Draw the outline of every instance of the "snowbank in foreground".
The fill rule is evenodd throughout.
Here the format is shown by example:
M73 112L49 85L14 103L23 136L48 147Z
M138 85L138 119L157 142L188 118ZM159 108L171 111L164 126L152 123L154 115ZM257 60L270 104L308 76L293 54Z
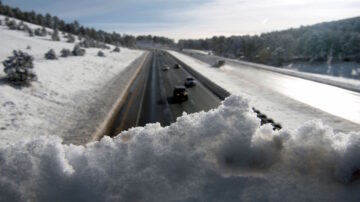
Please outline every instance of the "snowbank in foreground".
M113 139L106 137L100 141L83 146L64 145L59 138L45 136L23 141L0 149L0 201L210 201L358 201L360 197L359 189L360 149L360 133L337 134L320 122L315 121L309 122L294 131L273 131L270 125L260 126L260 122L249 108L247 101L238 96L230 96L217 109L179 117L176 123L164 128L157 124L150 124L142 128L135 128L120 134Z

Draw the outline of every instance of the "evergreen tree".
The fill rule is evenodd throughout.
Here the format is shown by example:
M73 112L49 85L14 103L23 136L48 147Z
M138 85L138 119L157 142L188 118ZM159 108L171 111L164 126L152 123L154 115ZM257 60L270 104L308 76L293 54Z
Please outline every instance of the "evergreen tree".
M72 53L74 56L84 56L86 51L79 46L81 45L76 44L78 45L75 45L73 50Z
M273 51L271 55L272 57L273 65L278 66L282 66L285 59L284 54L285 54L285 50L281 47L276 48L274 51Z
M2 0L0 0L0 13L3 13L3 5Z
M69 34L65 37L67 38L67 42L70 43L74 43L75 41L75 37L71 34Z
M12 21L8 21L6 24L10 30L16 30L17 28L17 24L15 20L10 20Z
M105 57L105 55L102 51L98 51L97 56L101 57Z
M30 28L28 28L28 33L30 37L33 37L34 35L34 33L32 29Z
M7 79L13 84L20 85L28 85L32 82L30 81L34 81L38 78L37 77L35 73L32 69L34 68L33 63L33 57L19 50L20 51L13 51L13 56L10 56L7 60L3 61L3 65L5 66L4 71L7 75Z
M46 27L53 28L53 20L52 16L48 13L46 13L45 16L44 20L44 24Z
M60 41L60 39L59 34L57 29L54 29L52 34L51 37L53 41Z
M71 55L71 51L69 49L65 49L65 48L61 50L61 57L67 57Z
M35 28L34 34L37 36L41 36L42 37L46 36L46 31L44 34L44 30L39 28L37 28L36 30Z
M57 57L55 51L52 49L51 49L46 53L45 54L45 58L49 60L53 60L57 59Z

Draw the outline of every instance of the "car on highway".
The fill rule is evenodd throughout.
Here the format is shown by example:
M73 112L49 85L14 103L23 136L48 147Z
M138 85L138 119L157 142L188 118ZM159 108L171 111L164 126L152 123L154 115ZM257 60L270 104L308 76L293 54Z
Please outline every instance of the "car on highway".
M170 69L169 66L165 65L162 67L162 71L168 71Z
M180 69L181 67L181 65L179 64L175 64L174 67L176 69Z
M173 92L173 96L174 100L178 102L185 101L188 99L188 93L185 87L186 86L180 85L179 85L175 87Z
M226 60L217 60L215 64L214 63L213 67L221 68L220 67L224 66L226 62L224 61Z
M196 86L196 82L194 78L190 76L188 76L185 81L184 85L186 86L184 87L192 87Z

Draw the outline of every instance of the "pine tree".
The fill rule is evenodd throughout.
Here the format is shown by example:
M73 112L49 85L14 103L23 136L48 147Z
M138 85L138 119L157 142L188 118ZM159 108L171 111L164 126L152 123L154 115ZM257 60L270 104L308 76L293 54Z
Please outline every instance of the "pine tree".
M51 49L46 53L45 54L45 58L49 60L53 60L57 59L57 57L55 51L52 49Z
M69 34L66 36L68 40L66 41L69 43L74 43L75 41L75 37L71 34Z
M30 28L29 27L28 32L29 36L32 37L34 36L34 33L32 29Z
M39 29L35 29L34 34L37 36L41 36L42 37L46 36L46 33L43 32L43 29L37 28Z
M105 55L102 51L98 51L97 56L101 57L105 57Z
M0 1L0 12L2 15L3 11L3 4L1 0Z
M74 56L84 56L85 54L85 49L83 49L79 46L81 45L76 44L78 45L75 45L73 50L72 53Z
M29 85L31 81L33 81L37 80L37 77L35 73L32 69L34 68L33 63L33 57L21 51L17 51L13 50L13 56L10 56L7 60L3 61L3 65L5 66L4 71L7 75L7 79L13 84L18 85Z
M43 36L46 36L47 35L47 31L45 27L46 26L42 26L42 27L41 31Z
M69 49L65 49L65 48L61 50L61 57L67 57L71 55L71 51Z
M53 33L52 33L51 37L53 41L60 41L60 39L59 34L57 29L54 29Z
M12 21L8 21L6 24L10 30L16 30L17 29L17 25L15 20L10 20Z

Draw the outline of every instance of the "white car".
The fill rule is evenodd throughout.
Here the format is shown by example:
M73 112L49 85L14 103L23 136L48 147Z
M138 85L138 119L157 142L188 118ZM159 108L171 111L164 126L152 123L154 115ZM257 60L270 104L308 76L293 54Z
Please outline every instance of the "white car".
M165 65L164 67L163 65L162 71L168 71L170 69L169 66Z

